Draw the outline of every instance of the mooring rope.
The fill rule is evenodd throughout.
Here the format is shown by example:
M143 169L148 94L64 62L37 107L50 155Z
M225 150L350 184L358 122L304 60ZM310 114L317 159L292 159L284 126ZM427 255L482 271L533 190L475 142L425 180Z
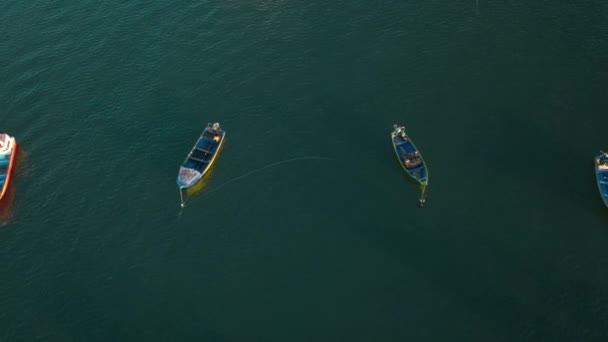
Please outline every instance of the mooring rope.
M419 205L420 207L424 206L426 200L425 200L426 184L422 184L421 187L422 190L420 199L419 200Z
M304 157L297 157L271 163L261 167L249 171L239 176L233 178L205 192L201 198L202 199L232 183L240 180L267 169L278 166L284 164L304 160L334 160L331 158L315 156L306 156ZM182 195L182 191L180 188L181 207L183 208L187 202L188 198L184 202Z
M183 198L182 189L183 188L178 188L180 195L180 202L181 208L184 208L186 203Z

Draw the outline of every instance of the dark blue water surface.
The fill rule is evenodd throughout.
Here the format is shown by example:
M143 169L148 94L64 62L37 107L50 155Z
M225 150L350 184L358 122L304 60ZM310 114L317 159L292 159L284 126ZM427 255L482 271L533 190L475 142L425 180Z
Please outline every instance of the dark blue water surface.
M0 10L0 130L15 136L20 146L14 181L0 213L0 341L608 341L608 215L595 186L592 157L601 149L608 149L608 1L575 1L361 1L248 1L180 0L28 1L4 0ZM207 122L217 122L227 131L227 140L213 170L181 211L175 179L178 167ZM393 123L403 124L430 166L426 208L416 208L420 188L407 177L395 158L389 135Z

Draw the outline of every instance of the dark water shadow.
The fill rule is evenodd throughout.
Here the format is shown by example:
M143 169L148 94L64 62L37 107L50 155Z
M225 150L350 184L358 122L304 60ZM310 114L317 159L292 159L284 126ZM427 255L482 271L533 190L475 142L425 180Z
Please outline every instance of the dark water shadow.
M540 123L516 116L508 119L506 124L496 123L480 122L477 136L473 139L472 146L482 146L479 157L483 167L498 179L509 179L540 188L551 197L557 197L569 202L573 205L589 208L597 208L601 200L594 182L595 178L593 166L593 161L596 152L592 148L592 139L585 141L584 136L579 139L554 133Z
M551 263L541 259L530 262L533 256L520 253L508 245L496 240L488 240L465 234L448 233L440 236L427 232L423 228L411 230L395 230L374 226L372 221L359 223L352 231L361 235L420 276L437 292L448 298L462 314L468 314L465 323L478 327L472 330L485 331L495 341L536 341L540 339L555 341L573 340L580 331L570 331L567 325L584 317L590 326L601 327L601 319L590 312L580 312L579 305L592 305L594 285L577 277L566 274ZM553 302L562 300L565 292L573 299L566 306ZM556 324L563 329L555 329Z

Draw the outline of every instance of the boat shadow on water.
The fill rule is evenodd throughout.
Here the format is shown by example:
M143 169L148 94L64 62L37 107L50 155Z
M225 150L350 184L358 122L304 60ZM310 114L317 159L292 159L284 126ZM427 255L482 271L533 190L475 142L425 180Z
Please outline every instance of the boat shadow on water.
M215 169L215 165L212 165L209 170L196 184L189 188L182 190L185 196L185 200L187 200L194 196L198 195L199 194L204 190L208 183L211 175L212 174L214 169Z

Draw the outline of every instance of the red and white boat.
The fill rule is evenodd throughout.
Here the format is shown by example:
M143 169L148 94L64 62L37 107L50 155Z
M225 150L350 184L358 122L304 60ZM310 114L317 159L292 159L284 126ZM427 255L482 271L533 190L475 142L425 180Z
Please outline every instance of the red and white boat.
M8 135L4 133L0 133L0 185L1 187L0 200L3 198L9 185L12 170L14 165L17 148L17 144L15 138Z

